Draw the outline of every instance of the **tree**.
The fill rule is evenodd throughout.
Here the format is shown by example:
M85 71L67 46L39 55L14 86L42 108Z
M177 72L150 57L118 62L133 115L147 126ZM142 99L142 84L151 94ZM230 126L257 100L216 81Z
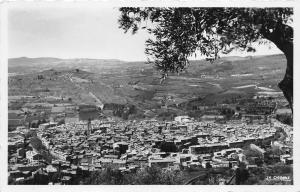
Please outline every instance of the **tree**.
M38 151L41 150L43 145L41 140L36 137L32 137L30 140L30 142L33 148L34 148Z
M163 141L159 147L161 150L161 151L166 152L177 152L178 150L174 142L167 142Z
M181 171L169 170L164 170L159 167L153 166L152 167L148 167L144 169L139 170L136 174L134 180L133 184L146 185L153 185L157 184L164 185L177 185L182 184L184 179L183 174Z
M293 104L293 29L290 24L292 20L293 8L158 8L148 7L144 8L132 7L124 7L120 9L121 15L119 19L119 27L126 32L130 31L134 34L140 29L147 30L154 38L146 40L146 46L145 53L150 56L149 60L162 74L162 79L166 78L169 72L182 72L188 65L190 57L199 53L207 58L207 60L212 61L219 58L220 53L227 54L234 50L238 50L250 52L256 51L252 43L257 42L263 44L272 42L285 54L287 61L286 73L283 79L279 84L279 87L288 101L291 108Z
M241 165L235 170L236 180L236 185L238 185L245 184L247 180L249 177L249 172L246 168L244 164L242 165Z
M65 119L60 119L58 123L58 125L62 125L65 124Z
M118 185L123 184L121 185L126 185L130 184L135 185L145 185L162 184L166 185L183 184L184 178L182 171L170 170L164 170L155 166L151 166L153 167L148 167L141 169L136 172L122 173L119 170L112 167L108 167L104 169L92 173L89 176L84 178L83 181L84 184L90 184L97 185L101 184Z

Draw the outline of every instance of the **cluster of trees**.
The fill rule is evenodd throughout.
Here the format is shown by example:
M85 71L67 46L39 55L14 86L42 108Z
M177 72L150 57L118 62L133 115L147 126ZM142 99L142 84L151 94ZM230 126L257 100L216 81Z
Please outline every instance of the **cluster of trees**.
M250 185L256 184L261 185L284 185L289 184L289 185L293 184L293 179L292 174L293 176L293 170L292 166L289 166L279 163L275 165L270 167L261 167L253 168L249 170L249 177L246 183ZM272 176L285 176L290 177L290 180L289 180L283 181L285 180L272 179L270 180L266 178Z
M163 111L159 113L157 118L160 120L164 121L167 120L174 120L174 118L178 115L177 112L176 112L172 110L166 110L168 111Z
M160 145L159 147L161 151L166 152L178 152L178 149L174 142L167 142L163 141Z
M29 124L30 127L33 128L38 128L40 124L47 123L47 120L45 119L41 120L39 119L38 121L34 121Z
M110 168L112 167L107 167L106 169L92 173L92 174L84 179L82 184L88 184L97 185L101 184L112 185L157 185L155 184L174 185L183 184L184 179L183 174L181 171L164 170L158 167L148 167L132 173L123 173L116 169Z
M35 137L33 137L30 139L30 143L32 147L39 151L40 150L45 149L45 148L42 143L42 142L39 138Z
M235 181L236 179L235 184L238 185L247 184L247 182L249 178L249 171L246 169L244 169L246 168L241 166L235 170L235 178L236 176Z
M163 185L176 185L184 183L184 179L182 171L178 171L164 170L158 167L148 167L144 169L134 172L127 173L123 173L117 169L110 166L106 168L89 174L83 174L79 171L77 175L69 181L69 184L78 185L78 184L91 185ZM17 182L9 176L8 183L12 185L17 184L30 185L34 184L45 185L51 182L55 183L60 182L63 175L60 171L56 173L51 175L37 174L30 179L23 181Z
M130 104L122 105L123 104L110 103L106 103L108 104L104 104L103 110L112 110L114 116L120 117L125 120L127 120L129 116L130 115L135 114L137 110L135 106Z
M27 139L31 138L32 137L36 137L37 135L36 131L30 130L28 131L24 134L24 138Z
M276 117L276 119L283 123L288 125L293 126L293 119L292 115L288 114L279 114L281 115L277 114Z
M259 166L260 166L264 165L262 164L273 165L279 162L280 162L280 155L282 155L286 153L277 146L272 146L269 148L267 148L265 153L263 154L256 150L250 149L249 147L245 147L244 149L244 153L246 156L247 161L251 164L255 164Z
M235 114L235 110L228 108L223 108L221 109L221 113L223 116L224 114L226 118L229 119Z
M37 174L36 174L30 178L28 179L17 181L16 182L13 178L9 177L8 178L8 184L11 185L48 185L49 181L49 177L47 175L41 174L40 175L37 171Z
M48 162L51 162L53 158L49 151L47 149L43 144L41 140L35 136L30 138L30 142L31 146L35 149L42 155L44 160Z
M40 80L44 79L44 76L43 75L39 75L38 74L37 79Z

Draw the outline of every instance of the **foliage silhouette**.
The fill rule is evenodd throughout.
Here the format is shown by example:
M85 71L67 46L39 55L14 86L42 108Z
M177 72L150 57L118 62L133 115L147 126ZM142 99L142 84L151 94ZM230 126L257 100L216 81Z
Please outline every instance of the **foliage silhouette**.
M119 20L119 27L126 32L130 31L134 34L140 29L148 31L152 37L147 40L145 52L149 56L149 62L153 64L162 74L162 80L166 78L169 72L181 72L187 67L189 63L188 59L194 55L200 54L207 57L207 60L212 61L219 58L220 53L227 54L234 50L238 50L250 52L254 52L253 43L266 44L272 42L283 52L287 60L287 64L286 73L283 80L279 83L279 87L288 101L292 110L293 98L293 29L291 25L293 12L293 8L202 8L182 7L178 8L172 7L162 8L148 7L143 8L137 7L123 7L119 9L121 13Z

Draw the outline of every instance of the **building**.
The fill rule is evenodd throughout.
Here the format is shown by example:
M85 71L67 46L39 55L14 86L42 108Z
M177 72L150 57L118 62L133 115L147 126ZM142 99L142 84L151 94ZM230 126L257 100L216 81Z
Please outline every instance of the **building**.
M40 154L34 151L27 151L26 153L26 157L29 161L30 162L32 163L37 162L43 159L43 156Z
M174 120L180 123L185 123L192 122L192 119L188 116L177 116L177 118L176 116Z
M201 154L210 153L218 151L225 149L228 149L228 144L216 143L212 143L214 144L197 145L193 145L189 147L189 153L194 154Z
M167 158L164 158L160 159L149 159L148 161L148 165L149 167L156 166L160 167L161 168L166 168L170 166L173 166L176 160L175 159Z

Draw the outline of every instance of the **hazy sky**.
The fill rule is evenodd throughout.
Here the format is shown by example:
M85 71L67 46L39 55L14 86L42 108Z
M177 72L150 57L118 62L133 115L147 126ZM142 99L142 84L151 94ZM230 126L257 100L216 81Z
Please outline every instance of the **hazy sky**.
M144 54L145 40L149 37L147 33L143 31L139 31L136 35L131 35L130 33L124 34L123 30L119 29L117 21L120 14L117 8L93 6L74 6L70 8L54 6L39 6L32 4L31 6L21 7L14 6L9 9L8 14L8 57L19 57L23 56L32 57L48 57L71 58L88 58L111 59L119 59L127 61L142 60L146 60L146 55ZM260 47L255 55L276 54L281 52L274 46L270 49L268 45L264 47ZM230 55L250 55L248 54L234 53Z

